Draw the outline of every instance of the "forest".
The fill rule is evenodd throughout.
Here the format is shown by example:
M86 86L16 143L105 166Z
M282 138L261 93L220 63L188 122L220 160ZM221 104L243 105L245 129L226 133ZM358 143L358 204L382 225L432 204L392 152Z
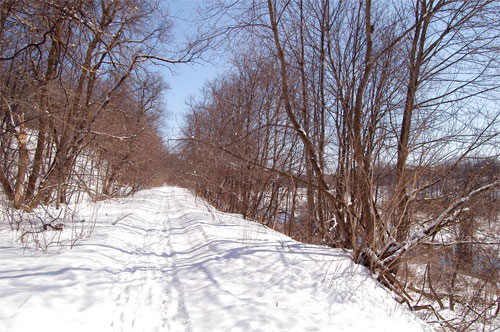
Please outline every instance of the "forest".
M42 206L59 206L84 196L97 200L131 194L143 188L168 184L186 187L222 211L237 213L280 231L300 241L345 249L357 264L366 266L379 283L393 292L399 301L429 320L438 320L443 331L497 330L500 311L500 239L499 235L500 181L500 2L493 0L364 0L360 1L324 0L221 0L206 2L200 12L198 36L174 51L167 49L171 21L156 1L5 0L0 4L0 180L7 219L13 228L23 228L23 217ZM163 112L162 95L167 86L149 64L176 65L196 60L199 53L223 53L230 59L229 70L206 84L198 96L190 100L181 137L167 149L160 127ZM453 312L453 320L440 314L440 308Z

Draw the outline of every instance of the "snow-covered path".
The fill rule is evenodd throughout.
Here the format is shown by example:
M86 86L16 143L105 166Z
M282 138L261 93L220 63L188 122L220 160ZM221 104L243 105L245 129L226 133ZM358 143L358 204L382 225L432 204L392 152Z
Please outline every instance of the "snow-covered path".
M391 295L379 286L362 267L353 264L348 254L327 248L299 243L253 222L246 221L237 216L217 212L183 189L166 187L141 192L134 197L103 204L93 237L83 241L72 249L60 248L42 254L24 251L10 241L8 235L0 234L0 331L201 331L402 331L422 331L427 328L408 311L392 300ZM111 222L123 217L115 226Z

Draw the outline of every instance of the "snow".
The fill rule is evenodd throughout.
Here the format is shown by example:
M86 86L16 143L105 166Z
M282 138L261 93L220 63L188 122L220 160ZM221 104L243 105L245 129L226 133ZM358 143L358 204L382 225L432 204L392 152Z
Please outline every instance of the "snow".
M92 237L81 241L73 247L54 247L45 252L23 249L4 228L0 234L0 331L212 331L428 331L432 330L406 308L397 303L389 292L378 285L364 268L353 263L350 254L339 250L296 242L259 224L243 220L240 216L217 212L182 188L165 187L140 192L133 197L100 204L99 215ZM81 207L81 213L88 211Z

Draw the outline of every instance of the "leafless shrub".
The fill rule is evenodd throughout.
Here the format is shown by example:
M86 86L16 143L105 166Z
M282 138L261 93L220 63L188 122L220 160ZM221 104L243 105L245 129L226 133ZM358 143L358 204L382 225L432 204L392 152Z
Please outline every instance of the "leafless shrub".
M10 228L16 235L16 239L23 247L39 249L45 251L49 249L49 247L67 245L71 247L81 240L91 235L95 227L98 212L97 207L87 210L91 213L83 219L80 212L76 206L71 207L65 204L59 209L44 206L29 212L2 205L1 212L2 223L8 224Z

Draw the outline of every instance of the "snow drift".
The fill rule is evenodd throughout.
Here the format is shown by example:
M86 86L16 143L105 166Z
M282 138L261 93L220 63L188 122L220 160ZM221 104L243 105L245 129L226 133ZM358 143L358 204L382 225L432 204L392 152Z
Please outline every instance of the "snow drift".
M6 229L0 235L0 331L199 331L431 331L414 314L396 302L388 291L379 286L364 267L354 264L349 254L340 250L300 243L258 224L244 220L239 216L218 212L183 189L166 187L141 192L133 197L111 202L101 203L100 212L92 238L82 241L71 249L64 247L53 248L44 253L22 248L12 240Z

